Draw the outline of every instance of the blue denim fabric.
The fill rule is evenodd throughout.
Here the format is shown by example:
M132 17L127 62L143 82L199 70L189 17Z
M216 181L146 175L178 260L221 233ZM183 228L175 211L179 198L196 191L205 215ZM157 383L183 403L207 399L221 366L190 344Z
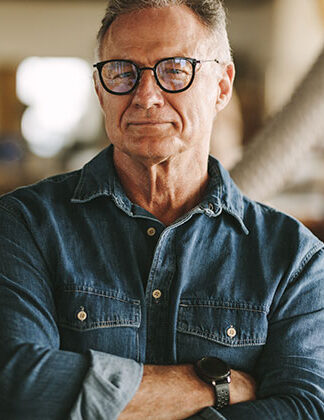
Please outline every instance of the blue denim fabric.
M228 362L231 367L251 373L258 381L257 401L228 406L220 411L208 407L191 419L305 420L324 419L324 284L323 244L297 221L274 210L243 197L223 168L211 157L209 164L210 183L205 198L200 204L167 228L151 214L133 203L126 197L115 173L113 163L113 147L108 147L80 171L54 177L2 197L0 205L0 419L90 419L116 419L135 393L141 380L143 363L164 364L191 363L205 355L217 356Z

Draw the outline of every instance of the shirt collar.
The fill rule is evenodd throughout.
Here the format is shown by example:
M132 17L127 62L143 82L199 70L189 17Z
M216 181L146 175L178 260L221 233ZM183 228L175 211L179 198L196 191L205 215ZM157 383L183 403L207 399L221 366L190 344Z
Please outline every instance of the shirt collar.
M210 177L210 181L206 199L212 198L216 206L220 206L222 211L224 211L236 219L245 234L249 234L249 231L244 222L244 215L245 211L244 206L244 198L241 192L231 178L227 170L221 165L217 159L210 155L208 169Z
M77 203L83 203L88 202L100 196L110 196L118 206L124 210L127 214L132 215L133 204L126 195L119 181L113 162L113 146L111 145L96 156L81 169L79 181L70 202ZM249 233L244 221L244 199L241 193L232 180L228 173L214 157L210 156L208 168L210 180L206 195L199 207L202 210L210 217L217 217L223 210L236 219L245 234Z
M114 200L116 204L129 214L131 213L132 203L126 196L120 183L113 162L113 146L111 145L106 148L85 165L81 170L79 181L74 191L71 202L76 203L85 203L101 196L110 196Z

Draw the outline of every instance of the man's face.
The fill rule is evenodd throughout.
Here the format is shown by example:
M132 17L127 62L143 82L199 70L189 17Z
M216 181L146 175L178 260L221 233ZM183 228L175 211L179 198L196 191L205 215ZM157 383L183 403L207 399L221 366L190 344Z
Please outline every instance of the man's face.
M123 96L113 95L103 89L96 74L96 88L105 117L105 124L108 137L115 147L115 151L126 153L129 157L156 164L190 149L194 150L198 153L208 153L210 135L213 120L217 111L225 106L230 96L234 70L224 70L224 66L214 63L204 63L196 73L195 80L189 89L180 93L167 93L160 89L156 83L153 72L149 70L142 71L140 83L132 93ZM200 59L210 59L217 58L217 45L213 45L210 34L190 9L185 6L176 6L159 9L148 8L136 13L132 13L121 16L114 21L107 32L102 45L101 60L116 59L129 59L141 67L152 67L162 58L178 56Z

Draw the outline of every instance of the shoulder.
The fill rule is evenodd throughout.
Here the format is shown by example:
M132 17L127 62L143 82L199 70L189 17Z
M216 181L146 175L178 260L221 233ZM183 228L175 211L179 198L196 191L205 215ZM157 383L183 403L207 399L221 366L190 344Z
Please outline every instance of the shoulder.
M253 200L244 195L239 189L231 178L228 172L219 164L219 174L221 179L223 202L226 204L226 208L239 219L246 229L247 235L238 240L241 248L238 252L242 256L243 260L254 260L256 264L261 265L265 275L272 279L275 270L278 274L279 279L286 273L288 277L292 278L298 271L314 257L323 268L324 273L324 260L322 256L324 244L305 226L300 221L293 217L267 205Z
M295 218L264 204L248 199L250 198L244 197L244 219L249 232L251 244L257 244L258 248L261 252L264 262L271 265L275 264L289 270L291 279L297 273L314 258L324 269L323 250L324 246L323 242L310 231L305 225Z
M17 215L21 215L22 212L35 212L36 214L47 208L63 205L69 203L78 184L80 177L81 170L60 174L44 179L34 184L21 187L0 197L0 209L5 210L10 213Z
M219 163L215 164L215 160L212 161L214 168L218 170L218 175L220 179L222 202L225 209L231 214L236 216L246 228L249 233L247 236L251 241L260 241L266 249L266 244L273 246L277 246L282 243L287 249L299 247L302 245L320 247L324 246L322 242L305 227L300 221L293 217L267 205L253 200L243 194L231 178L229 173Z
M244 196L243 198L244 208L244 219L249 229L252 233L258 230L264 235L271 237L275 237L278 235L284 239L285 234L291 239L295 238L296 240L302 237L306 237L322 245L322 242L316 237L311 232L303 223L294 217L263 203L257 202Z

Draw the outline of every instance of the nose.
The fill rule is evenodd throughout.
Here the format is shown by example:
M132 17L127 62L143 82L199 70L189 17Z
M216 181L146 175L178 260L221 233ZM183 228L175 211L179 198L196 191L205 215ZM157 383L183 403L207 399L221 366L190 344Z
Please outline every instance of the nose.
M148 69L144 69L141 73L141 77L138 86L136 87L132 101L135 106L139 108L145 109L149 109L153 107L161 107L164 103L164 98L162 90L159 87L155 79L153 71Z

